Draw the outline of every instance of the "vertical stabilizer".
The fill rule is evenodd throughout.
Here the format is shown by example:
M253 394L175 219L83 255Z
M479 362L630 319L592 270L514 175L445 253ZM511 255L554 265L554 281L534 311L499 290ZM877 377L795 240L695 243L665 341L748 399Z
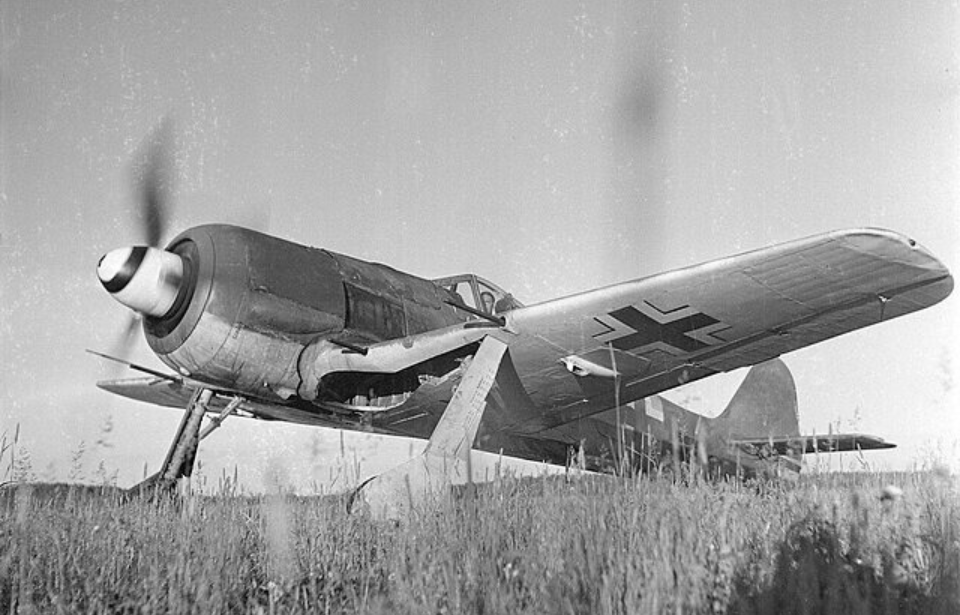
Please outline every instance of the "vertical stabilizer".
M723 413L711 422L714 433L729 438L749 438L794 437L799 436L798 407L795 382L790 371L783 361L778 358L753 366Z

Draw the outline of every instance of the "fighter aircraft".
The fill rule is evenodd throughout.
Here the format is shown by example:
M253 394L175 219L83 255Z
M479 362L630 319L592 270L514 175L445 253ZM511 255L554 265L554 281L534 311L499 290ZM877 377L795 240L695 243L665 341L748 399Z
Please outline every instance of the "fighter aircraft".
M97 383L101 388L133 399L187 410L157 480L166 483L190 474L205 413L215 417L207 432L230 414L431 439L417 470L399 469L409 489L411 472L449 479L471 447L526 459L565 463L576 449L592 468L632 450L641 459L665 443L674 451L682 440L721 466L754 470L771 458L795 462L804 452L886 447L883 440L852 434L803 441L799 437L792 377L777 357L794 350L934 305L950 294L954 280L944 265L912 239L887 230L859 228L823 234L528 306L494 283L471 273L432 280L373 263L231 225L213 224L187 229L161 248L166 215L163 190L148 177L144 191L148 245L118 248L100 258L97 277L115 300L139 314L147 344L173 374L138 367L148 377ZM755 366L725 414L710 422L657 397L661 392L695 380L747 366Z

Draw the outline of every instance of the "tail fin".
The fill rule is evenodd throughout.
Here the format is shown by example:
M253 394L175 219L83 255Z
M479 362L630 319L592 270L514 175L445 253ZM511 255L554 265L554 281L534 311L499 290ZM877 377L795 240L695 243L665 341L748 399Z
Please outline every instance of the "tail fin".
M713 429L728 438L748 438L752 439L799 436L798 408L795 382L788 367L778 358L753 366L723 413L711 421Z

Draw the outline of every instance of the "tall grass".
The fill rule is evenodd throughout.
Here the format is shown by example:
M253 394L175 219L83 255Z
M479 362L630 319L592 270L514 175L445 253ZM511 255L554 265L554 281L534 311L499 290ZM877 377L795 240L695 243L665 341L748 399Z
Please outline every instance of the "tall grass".
M126 499L114 490L30 486L4 490L0 499L0 609L4 611L134 612L606 613L960 613L960 496L949 477L933 473L812 476L793 484L683 483L653 478L626 480L597 477L502 480L431 503L403 524L379 524L363 516L347 515L343 498L191 496L158 500ZM904 490L901 498L881 500L882 488L892 481Z

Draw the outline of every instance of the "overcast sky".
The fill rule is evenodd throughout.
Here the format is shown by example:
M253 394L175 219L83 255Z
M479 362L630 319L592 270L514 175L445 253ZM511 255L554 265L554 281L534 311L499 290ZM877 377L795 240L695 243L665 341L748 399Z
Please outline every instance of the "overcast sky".
M878 226L907 233L960 272L960 57L960 9L899 2L558 2L249 2L0 2L0 429L10 438L17 428L40 478L63 479L83 441L85 475L100 461L126 485L160 464L179 414L111 397L93 383L116 372L82 350L109 349L124 327L127 313L100 288L94 270L102 252L141 240L130 167L144 138L165 115L172 118L177 149L174 233L202 222L252 223L278 236L381 262L428 278L474 270L529 303L846 226ZM786 356L799 386L802 429L825 432L829 425L880 435L902 446L866 458L879 467L910 467L936 454L948 461L960 455L960 398L957 393L960 301L955 295L934 308ZM208 469L233 465L253 474L308 451L314 474L341 450L337 432L232 421L200 452ZM721 411L741 374L674 393L708 415ZM410 444L351 437L344 440L366 458ZM140 339L131 356L146 365L161 367Z

